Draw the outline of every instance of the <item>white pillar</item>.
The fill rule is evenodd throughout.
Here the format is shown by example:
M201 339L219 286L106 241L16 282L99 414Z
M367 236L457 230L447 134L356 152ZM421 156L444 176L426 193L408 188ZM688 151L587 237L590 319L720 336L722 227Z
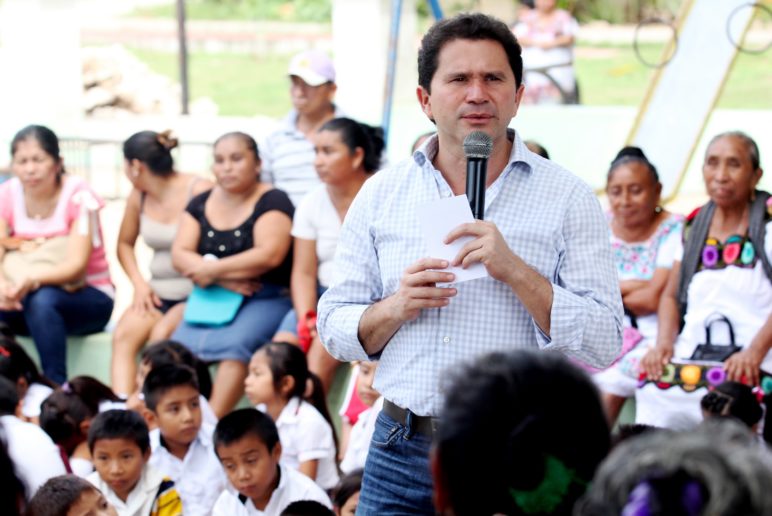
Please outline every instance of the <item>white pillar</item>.
M77 0L4 0L0 5L0 68L3 72L0 78L0 112L2 116L2 133L14 132L24 126L33 123L49 124L54 130L70 124L82 118L82 79L80 49L80 25L78 19Z
M378 125L382 124L382 114L388 58L388 52L391 22L391 0L333 0L332 22L333 40L333 55L336 68L338 89L335 100L348 115L359 120ZM393 106L397 107L408 102L416 103L415 90L417 83L416 58L419 40L416 34L416 21L415 0L403 0ZM392 128L395 122L392 117Z

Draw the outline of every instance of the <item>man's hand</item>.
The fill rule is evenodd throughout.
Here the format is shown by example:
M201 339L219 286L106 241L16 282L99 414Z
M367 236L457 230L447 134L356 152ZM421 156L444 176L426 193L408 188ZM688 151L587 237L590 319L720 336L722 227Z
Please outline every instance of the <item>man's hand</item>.
M748 385L753 386L759 385L760 379L760 366L764 358L764 354L759 353L751 346L730 356L724 363L724 368L727 374L727 379L730 381L742 382Z
M641 360L640 365L641 371L646 374L648 379L654 381L659 380L663 372L664 366L669 363L673 355L673 346L667 346L658 344L646 353Z
M463 236L471 236L475 238L466 243L452 262L453 266L460 266L467 268L477 262L482 263L491 277L506 284L512 285L513 275L518 268L525 265L523 261L515 255L494 223L487 221L476 221L472 223L462 224L449 233L445 239L445 243L448 244Z
M448 305L451 297L455 296L457 292L456 288L437 287L436 283L446 283L454 281L456 275L440 270L449 267L448 261L432 258L423 258L407 267L401 279L399 289L389 298L391 307L392 317L397 320L404 322L415 320L419 315L422 309L433 308L438 308Z

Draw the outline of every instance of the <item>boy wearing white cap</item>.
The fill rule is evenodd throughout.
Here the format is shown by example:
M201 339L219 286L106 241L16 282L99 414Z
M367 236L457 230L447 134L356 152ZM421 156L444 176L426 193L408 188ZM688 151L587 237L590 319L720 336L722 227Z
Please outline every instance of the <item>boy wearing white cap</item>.
M262 171L262 180L271 183L288 194L295 207L306 193L320 183L314 164L315 154L313 146L308 137L327 121L344 115L338 111L333 102L333 98L336 90L334 67L329 57L321 51L311 50L297 55L291 60L288 71L291 82L290 91L293 109L282 121L279 128L269 135L261 147Z

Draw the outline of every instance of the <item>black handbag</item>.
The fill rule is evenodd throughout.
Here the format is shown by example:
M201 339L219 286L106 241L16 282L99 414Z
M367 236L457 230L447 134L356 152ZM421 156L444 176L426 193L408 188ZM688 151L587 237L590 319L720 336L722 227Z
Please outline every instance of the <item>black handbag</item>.
M723 362L733 354L742 350L741 346L735 345L735 338L733 328L731 323L727 317L721 314L717 314L714 316L709 317L705 324L706 342L703 344L698 344L690 359L696 361ZM711 341L711 326L718 322L722 322L726 324L728 328L730 344L713 344Z

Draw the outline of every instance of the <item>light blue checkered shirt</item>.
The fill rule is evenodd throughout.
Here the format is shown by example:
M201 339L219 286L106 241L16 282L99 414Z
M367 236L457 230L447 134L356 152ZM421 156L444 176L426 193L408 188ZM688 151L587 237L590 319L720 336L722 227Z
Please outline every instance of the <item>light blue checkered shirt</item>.
M518 136L510 132L514 142L507 168L486 191L485 219L495 223L512 250L553 284L550 337L546 337L509 287L489 277L456 284L459 293L443 308L423 310L417 319L403 325L381 352L374 386L386 399L419 415L438 415L442 402L442 378L455 366L487 352L517 348L557 350L597 367L609 364L621 348L622 306L616 271L612 261L606 222L599 204L590 188L568 171L528 151ZM332 355L341 360L369 360L358 338L359 319L368 306L395 293L405 268L425 255L424 241L418 221L417 206L454 194L429 157L437 155L436 135L410 158L377 174L366 182L348 211L338 243L333 284L321 298L318 309L318 326L322 340Z

